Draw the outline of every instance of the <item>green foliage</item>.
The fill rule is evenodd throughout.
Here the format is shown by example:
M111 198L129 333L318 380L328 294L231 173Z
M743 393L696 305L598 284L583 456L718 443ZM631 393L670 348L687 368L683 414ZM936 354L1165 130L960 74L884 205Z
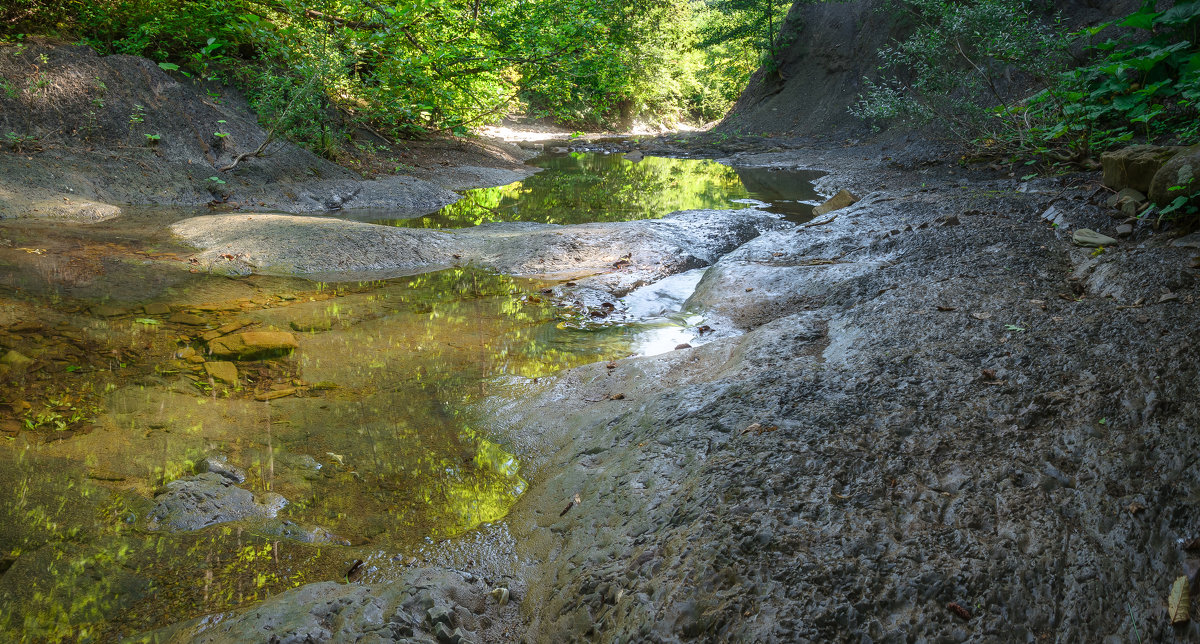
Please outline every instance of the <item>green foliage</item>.
M1060 71L1063 58L1064 39L1037 19L1031 11L1032 0L977 0L959 3L948 0L896 0L888 5L917 25L910 37L880 51L883 68L891 73L878 82L866 81L867 92L850 111L861 117L876 120L907 118L919 120L939 119L960 136L971 137L992 124L993 107L998 105L1004 118L1015 123L1010 87L1021 82L1043 82Z
M1197 107L1200 99L1200 50L1196 46L1200 24L1200 0L1181 0L1164 12L1155 11L1155 2L1145 2L1139 10L1119 20L1071 35L1033 14L1033 0L975 0L966 4L941 0L900 0L893 6L905 12L918 24L913 36L880 53L890 75L877 82L867 82L867 92L851 110L855 115L878 122L900 118L939 119L965 140L973 140L983 151L1034 157L1049 162L1085 162L1095 152L1136 138L1193 141L1200 137ZM1072 65L1071 47L1085 50L1084 62ZM1119 34L1101 42L1092 42L1099 34L1114 31Z
M1047 91L1035 96L1028 105L1036 120L1035 131L1046 142L1064 140L1068 146L1105 148L1139 135L1149 139L1164 136L1186 141L1200 138L1200 124L1197 120L1197 106L1200 99L1200 50L1196 45L1200 19L1200 1L1183 0L1164 13L1155 12L1152 1L1124 19L1078 34L1081 38L1089 38L1115 27L1129 28L1123 34L1091 46L1091 50L1100 54L1093 62L1065 72Z
M466 129L520 110L581 126L628 126L636 119L709 120L724 114L763 55L769 59L786 42L778 33L788 0L625 0L283 0L99 0L83 3L57 3L46 0L17 0L18 11L0 10L6 32L21 29L79 39L103 53L142 55L156 61L162 70L199 80L234 83L244 90L267 129L331 157L352 128L367 122L376 130L399 136L438 132L464 133Z

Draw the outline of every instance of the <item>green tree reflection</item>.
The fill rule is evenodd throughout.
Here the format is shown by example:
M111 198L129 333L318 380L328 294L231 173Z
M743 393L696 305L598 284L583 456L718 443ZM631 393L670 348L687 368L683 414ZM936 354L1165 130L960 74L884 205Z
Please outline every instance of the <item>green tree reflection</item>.
M548 170L515 184L467 191L462 199L429 216L412 219L391 219L378 222L397 226L431 228L459 228L494 222L516 221L559 224L637 220L660 217L675 211L693 209L725 209L746 207L733 201L751 196L734 169L712 161L647 157L635 163L619 155L574 153L567 155L544 157L532 163Z

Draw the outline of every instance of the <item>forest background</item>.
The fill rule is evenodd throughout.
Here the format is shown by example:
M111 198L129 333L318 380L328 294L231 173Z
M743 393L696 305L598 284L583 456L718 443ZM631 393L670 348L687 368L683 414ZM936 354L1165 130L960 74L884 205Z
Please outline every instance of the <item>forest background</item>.
M792 2L776 0L305 0L17 0L0 11L1 36L10 43L32 34L90 45L100 53L147 56L165 69L199 79L231 84L243 90L262 121L287 138L328 156L337 148L338 138L361 124L395 137L440 133L460 134L513 112L546 118L577 129L628 128L636 119L666 126L711 121L724 115L754 71L787 44L779 26Z

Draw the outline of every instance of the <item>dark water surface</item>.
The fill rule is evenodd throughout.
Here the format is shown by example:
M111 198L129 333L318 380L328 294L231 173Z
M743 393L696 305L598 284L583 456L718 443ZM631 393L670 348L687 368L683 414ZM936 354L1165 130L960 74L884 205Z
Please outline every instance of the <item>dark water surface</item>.
M176 209L133 209L118 220L87 226L0 221L0 640L105 641L255 601L311 581L343 579L354 560L366 560L366 580L387 581L394 567L422 562L436 547L501 520L525 488L518 457L499 441L475 404L534 379L589 362L669 351L680 342L700 342L695 330L703 319L680 309L704 271L692 271L635 291L623 299L619 321L596 321L571 303L552 301L543 290L555 285L466 267L389 280L328 284L297 277L227 276L199 272L165 230L168 223L200 213ZM739 207L738 199L761 199L775 211L801 217L813 196L808 174L735 170L710 162L649 158L635 164L616 156L590 154L543 157L544 172L512 186L470 192L465 200L431 217L402 223L438 227L513 220L564 223L657 217L678 209ZM194 475L204 458L218 456L246 472L245 491L288 499L276 518L223 523L181 534L158 530L146 520L164 483ZM300 348L292 354L236 362L236 384L209 377L206 339L237 326L294 333Z

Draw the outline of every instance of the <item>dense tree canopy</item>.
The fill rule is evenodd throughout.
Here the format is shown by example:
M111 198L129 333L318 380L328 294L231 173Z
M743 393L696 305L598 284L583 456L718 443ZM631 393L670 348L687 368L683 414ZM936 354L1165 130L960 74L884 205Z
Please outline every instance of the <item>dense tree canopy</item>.
M243 87L265 123L321 152L347 123L362 123L394 135L462 130L519 109L578 127L624 126L636 119L669 123L712 120L724 114L763 55L771 55L788 2L749 3L738 0L237 0L17 0L0 12L8 40L30 33L84 41L103 53L141 54L190 77L231 82Z

